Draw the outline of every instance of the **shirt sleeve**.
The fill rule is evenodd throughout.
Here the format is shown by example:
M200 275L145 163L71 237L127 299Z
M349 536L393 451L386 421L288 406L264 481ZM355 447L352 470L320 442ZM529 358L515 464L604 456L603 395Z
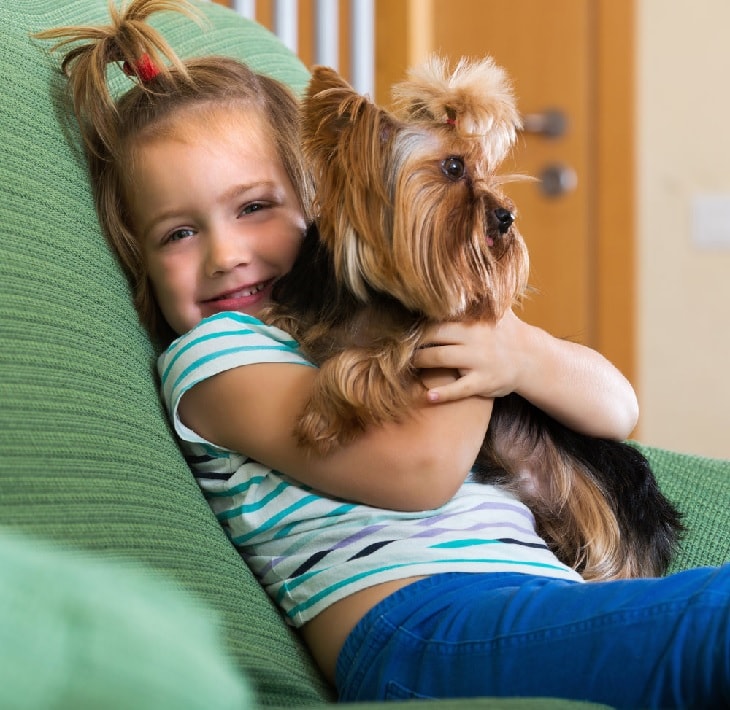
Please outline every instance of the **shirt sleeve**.
M288 363L314 367L299 351L298 343L282 330L267 325L252 316L235 312L222 312L203 320L191 330L173 342L157 361L164 402L178 437L186 441L204 444L209 443L182 423L178 415L178 405L183 394L197 383L222 372L249 364L266 363Z

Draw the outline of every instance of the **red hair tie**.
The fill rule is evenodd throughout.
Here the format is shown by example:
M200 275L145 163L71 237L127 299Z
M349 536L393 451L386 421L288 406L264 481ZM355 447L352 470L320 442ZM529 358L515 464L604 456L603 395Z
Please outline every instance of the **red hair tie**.
M123 63L122 68L125 74L129 76L137 76L142 83L147 83L154 79L161 71L155 64L147 53L143 53L137 61L132 64L126 61Z

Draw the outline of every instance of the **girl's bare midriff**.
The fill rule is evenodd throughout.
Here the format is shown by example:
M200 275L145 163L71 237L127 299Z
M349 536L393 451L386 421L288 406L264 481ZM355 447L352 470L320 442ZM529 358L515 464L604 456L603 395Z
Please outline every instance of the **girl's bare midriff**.
M334 603L301 628L301 633L315 660L327 679L334 684L337 657L347 637L358 622L372 607L399 589L424 577L411 577L383 583L362 590Z

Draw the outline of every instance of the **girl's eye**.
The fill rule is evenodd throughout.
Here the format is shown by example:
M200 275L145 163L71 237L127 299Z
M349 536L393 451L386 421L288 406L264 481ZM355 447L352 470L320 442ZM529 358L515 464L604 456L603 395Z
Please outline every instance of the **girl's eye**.
M241 209L239 213L241 216L251 214L255 212L261 211L267 207L266 203L262 202L252 202L244 205Z
M194 234L194 230L187 228L182 228L173 231L168 234L164 239L164 243L169 243L179 241L186 238L190 237Z

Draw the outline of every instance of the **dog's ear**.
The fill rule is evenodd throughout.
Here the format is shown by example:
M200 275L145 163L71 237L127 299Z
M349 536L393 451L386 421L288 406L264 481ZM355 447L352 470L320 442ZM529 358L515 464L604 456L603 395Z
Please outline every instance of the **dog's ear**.
M321 180L324 173L331 174L339 168L347 173L355 169L370 166L374 182L381 184L382 168L381 159L384 148L395 132L399 123L393 115L375 104L366 96L359 94L334 70L328 67L315 67L301 107L301 117L303 148L316 177Z
M491 167L497 167L514 143L521 121L516 105L512 87L505 71L488 57L472 61L461 59L452 72L446 60L434 55L425 63L410 70L407 79L393 87L393 97L397 116L403 120L416 123L426 123L454 130L459 136L481 139L484 153Z
M351 132L359 120L371 120L372 116L365 114L379 113L386 117L387 113L373 104L367 97L357 93L353 87L332 68L323 66L314 66L302 105L302 127L305 149L318 146L320 154L324 144L328 144L333 149L343 139L342 132ZM391 121L379 120L381 139L386 141L391 132Z
M371 254L383 254L383 244L390 235L389 211L380 207L391 202L389 188L385 179L394 172L388 165L390 154L389 145L397 132L397 122L391 114L357 92L331 68L315 67L302 106L302 136L304 153L315 180L318 206L318 223L321 239L330 249L339 278L346 281L351 291L364 301L368 297L364 274L370 272L365 264Z
M305 147L316 140L320 142L325 141L333 145L338 140L340 132L346 129L364 100L345 79L330 67L317 66L313 68L312 75L302 105L302 125Z
M354 92L354 90L347 81L332 68L327 66L314 66L306 92L306 97L308 99L326 90L348 90Z

